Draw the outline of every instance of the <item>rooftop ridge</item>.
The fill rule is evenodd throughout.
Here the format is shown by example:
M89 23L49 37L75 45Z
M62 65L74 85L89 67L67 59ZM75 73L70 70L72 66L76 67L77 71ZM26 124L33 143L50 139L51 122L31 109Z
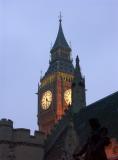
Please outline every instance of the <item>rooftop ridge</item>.
M118 91L117 91L113 93L104 97L105 98L102 98L88 105L87 104L87 108L93 106L93 105L101 102L108 98L112 98L112 96L117 95L118 95Z

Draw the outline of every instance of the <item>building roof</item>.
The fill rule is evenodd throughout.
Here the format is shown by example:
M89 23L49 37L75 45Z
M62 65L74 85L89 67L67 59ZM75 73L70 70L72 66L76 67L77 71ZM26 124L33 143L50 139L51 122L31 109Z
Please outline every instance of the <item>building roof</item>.
M57 36L54 44L50 52L51 52L51 58L49 62L49 66L48 69L43 78L46 78L44 77L50 74L53 74L55 72L62 72L70 74L73 74L74 72L74 67L72 62L73 62L72 58L71 57L71 49L66 40L63 32L62 25L62 21L60 16L59 24L59 28ZM61 49L58 51L56 50Z
M118 92L116 92L95 102L80 110L81 111L73 116L73 120L75 127L76 130L80 138L79 137L80 143L82 143L83 144L86 140L90 131L88 120L91 118L97 118L99 119L102 126L104 126L108 128L110 137L114 137L118 139L118 101ZM69 114L69 110L56 126L52 132L48 137L46 143L46 152L48 152L49 153L52 148L53 150L53 147L60 136L68 126L69 121L70 117Z
M96 102L89 105L85 108L81 110L80 111L77 115L74 116L74 121L75 127L78 133L81 138L81 140L84 140L88 135L90 131L89 124L88 125L88 120L91 118L98 118L100 122L101 125L107 127L109 131L109 136L112 137L118 138L118 127L115 126L118 126L118 92L116 92Z
M60 18L59 23L59 28L58 32L57 37L53 46L50 52L52 53L54 51L59 48L69 49L67 50L71 51L71 49L68 44L66 40L63 32L62 26L61 22L62 24L62 20Z

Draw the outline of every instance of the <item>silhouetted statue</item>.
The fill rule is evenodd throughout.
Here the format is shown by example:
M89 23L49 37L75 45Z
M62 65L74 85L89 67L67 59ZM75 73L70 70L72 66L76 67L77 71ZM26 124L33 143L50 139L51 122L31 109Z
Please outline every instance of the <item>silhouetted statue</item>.
M107 157L105 151L105 146L108 146L110 144L110 140L107 135L108 133L108 132L107 128L103 127L102 128L100 124L98 120L99 119L93 118L89 120L89 122L91 129L91 134L86 143L79 152L73 155L73 156L75 160L79 160L79 157L83 155L84 155L84 160L107 160Z

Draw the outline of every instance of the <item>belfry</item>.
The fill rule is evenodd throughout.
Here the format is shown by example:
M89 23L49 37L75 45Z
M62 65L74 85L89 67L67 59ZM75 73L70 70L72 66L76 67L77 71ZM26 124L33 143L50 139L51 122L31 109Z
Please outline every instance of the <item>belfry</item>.
M41 78L39 87L38 88L38 121L39 129L47 134L48 134L53 127L56 122L64 115L65 109L66 111L71 104L72 102L72 83L74 78L74 74L75 70L79 69L78 75L78 78L82 80L80 76L81 74L80 68L78 68L74 69L74 68L71 57L71 48L65 38L62 27L62 20L60 15L59 24L59 28L57 36L54 44L50 51L51 57L51 59L49 63L49 66L44 76ZM85 93L79 96L77 100L82 99L85 105L85 94ZM81 90L81 86L79 85L80 87L77 89ZM85 81L83 81L84 85L85 86ZM85 91L85 88L81 91Z

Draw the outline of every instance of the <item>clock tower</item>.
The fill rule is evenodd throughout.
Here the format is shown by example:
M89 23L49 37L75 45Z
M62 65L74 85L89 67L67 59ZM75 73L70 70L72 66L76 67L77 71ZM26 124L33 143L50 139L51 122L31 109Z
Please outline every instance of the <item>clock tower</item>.
M45 74L40 80L40 84L38 87L38 122L39 130L43 131L46 134L50 133L50 131L56 122L64 115L65 111L70 105L72 101L71 96L71 89L72 83L74 76L74 67L72 63L71 54L71 49L66 40L63 32L62 25L62 21L60 16L59 23L59 28L58 32L57 37L53 46L51 49L50 53L51 55L51 59L49 63L49 66Z

